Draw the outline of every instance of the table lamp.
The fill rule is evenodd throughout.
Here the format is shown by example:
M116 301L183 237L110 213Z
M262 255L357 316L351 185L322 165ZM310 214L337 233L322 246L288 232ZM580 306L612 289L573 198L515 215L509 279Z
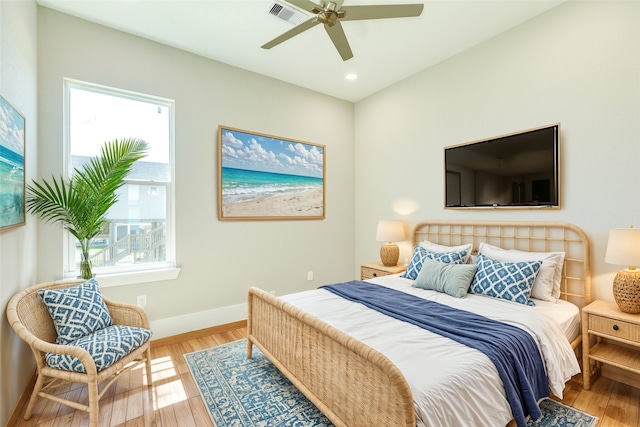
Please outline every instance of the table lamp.
M609 235L607 248L605 258L605 262L611 264L628 266L629 267L618 272L615 277L613 283L613 290L614 298L621 311L628 313L640 313L640 270L636 267L640 265L640 229L630 228L623 229L611 229Z
M384 221L382 220L378 222L376 240L380 242L385 242L380 249L380 257L384 266L396 266L399 258L399 248L394 242L402 241L406 239L404 224L400 221Z

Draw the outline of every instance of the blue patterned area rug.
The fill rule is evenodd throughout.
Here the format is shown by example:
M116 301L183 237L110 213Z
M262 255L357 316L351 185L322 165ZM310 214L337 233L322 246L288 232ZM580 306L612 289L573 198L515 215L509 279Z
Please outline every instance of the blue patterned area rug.
M188 365L216 427L329 427L333 426L329 420L269 362L263 354L254 346L252 359L246 359L246 340L239 340L231 343L184 355ZM550 399L546 399L540 403L543 416L539 421L529 421L528 427L595 427L599 419L576 409Z
M240 340L231 343L184 355L190 370L198 386L205 404L216 427L332 427L333 425L285 376L281 374L261 352L254 346L252 359L246 358L246 340Z
M529 421L527 424L528 427L595 427L598 422L598 418L587 413L551 399L545 399L539 403L543 416L537 421Z

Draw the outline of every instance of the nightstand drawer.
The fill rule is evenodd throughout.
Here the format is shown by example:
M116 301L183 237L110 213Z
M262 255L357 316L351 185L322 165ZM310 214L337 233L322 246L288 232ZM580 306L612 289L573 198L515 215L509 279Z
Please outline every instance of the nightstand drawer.
M361 265L360 276L360 280L365 280L399 273L403 272L407 267L403 265L388 266L384 266L381 262L374 262L370 263Z
M595 333L597 333L638 342L640 341L640 325L630 323L605 317L595 315L591 315L589 318L589 330Z
M361 273L362 277L366 279L389 275L389 273L375 269L366 267L363 266L361 269Z

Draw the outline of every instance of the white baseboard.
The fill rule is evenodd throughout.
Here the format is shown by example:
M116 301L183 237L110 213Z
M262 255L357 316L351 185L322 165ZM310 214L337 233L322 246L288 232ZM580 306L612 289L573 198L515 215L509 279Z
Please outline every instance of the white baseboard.
M153 339L158 339L225 324L247 319L247 303L243 303L189 314L150 321L152 332L153 330Z

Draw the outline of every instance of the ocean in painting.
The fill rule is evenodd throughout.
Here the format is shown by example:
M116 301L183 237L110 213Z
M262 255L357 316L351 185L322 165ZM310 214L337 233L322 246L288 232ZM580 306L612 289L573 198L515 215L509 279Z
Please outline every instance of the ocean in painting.
M24 157L0 145L0 227L20 224L24 222L24 206L23 202L24 194Z
M321 178L265 172L222 167L222 198L223 204L230 204L258 200L285 195L296 194L319 188L322 188L323 179Z

